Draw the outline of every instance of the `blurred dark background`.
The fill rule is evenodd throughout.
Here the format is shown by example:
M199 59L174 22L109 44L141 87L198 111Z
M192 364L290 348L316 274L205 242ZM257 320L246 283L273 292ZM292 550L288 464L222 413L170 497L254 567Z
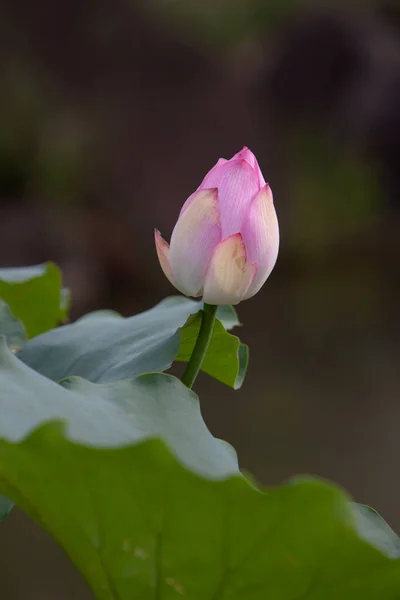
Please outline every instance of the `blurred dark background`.
M395 529L400 530L399 274L400 224L400 6L397 1L205 0L2 0L0 27L0 259L1 266L31 265L50 259L58 263L73 294L72 317L105 306L129 315L147 308L174 291L162 274L153 245L153 228L157 226L168 240L181 205L220 156L228 158L246 144L254 151L273 190L281 229L281 251L275 271L259 295L237 308L244 325L239 336L251 346L251 363L244 389L235 393L203 375L196 386L207 423L215 435L231 442L238 451L241 465L265 484L274 485L298 473L316 474L344 486L359 502L373 505ZM17 510L0 528L0 597L9 600L87 599L92 597L66 557L47 536Z

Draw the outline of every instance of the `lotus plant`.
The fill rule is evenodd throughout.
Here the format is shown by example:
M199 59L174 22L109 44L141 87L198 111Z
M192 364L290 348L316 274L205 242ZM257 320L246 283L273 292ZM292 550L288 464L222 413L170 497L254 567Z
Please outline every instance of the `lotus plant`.
M185 201L172 234L170 245L163 239L159 231L155 230L155 240L159 261L166 276L177 289L187 296L203 297L204 307L202 313L202 320L196 343L182 379L187 387L192 387L205 357L212 334L218 305L236 304L255 295L266 281L276 262L279 245L279 229L271 189L264 179L255 156L248 148L244 148L229 160L221 158L207 174L198 189Z

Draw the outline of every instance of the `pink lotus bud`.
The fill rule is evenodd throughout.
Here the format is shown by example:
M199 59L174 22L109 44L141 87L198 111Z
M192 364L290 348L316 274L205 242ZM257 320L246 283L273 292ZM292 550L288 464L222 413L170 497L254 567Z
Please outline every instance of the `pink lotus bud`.
M204 303L213 304L235 304L256 294L269 276L276 262L279 245L279 229L271 191L264 179L254 154L246 147L229 160L220 159L206 176L197 191L188 198L182 209L172 234L170 245L161 237L159 230L155 231L156 248L162 269L169 280L178 290L188 296L203 296Z

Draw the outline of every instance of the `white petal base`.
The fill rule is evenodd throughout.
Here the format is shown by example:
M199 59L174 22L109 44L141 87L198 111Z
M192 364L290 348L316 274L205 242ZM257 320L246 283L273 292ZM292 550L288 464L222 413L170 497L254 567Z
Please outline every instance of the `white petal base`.
M230 236L218 244L213 253L207 270L203 294L203 301L209 304L220 305L228 304L233 305L237 304L242 300L256 275L257 269L257 264L246 266L246 249L240 233L238 233Z

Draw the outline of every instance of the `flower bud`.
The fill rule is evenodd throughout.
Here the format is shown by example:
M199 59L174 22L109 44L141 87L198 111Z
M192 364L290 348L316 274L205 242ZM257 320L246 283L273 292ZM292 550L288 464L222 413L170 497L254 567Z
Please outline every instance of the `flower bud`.
M170 246L156 229L155 242L160 263L165 275L174 286L185 295L196 297L203 296L204 303L213 304L236 304L255 295L266 281L276 262L279 245L279 229L270 186L266 184L254 154L245 147L229 160L222 159L208 172L199 188L185 202L173 231Z

